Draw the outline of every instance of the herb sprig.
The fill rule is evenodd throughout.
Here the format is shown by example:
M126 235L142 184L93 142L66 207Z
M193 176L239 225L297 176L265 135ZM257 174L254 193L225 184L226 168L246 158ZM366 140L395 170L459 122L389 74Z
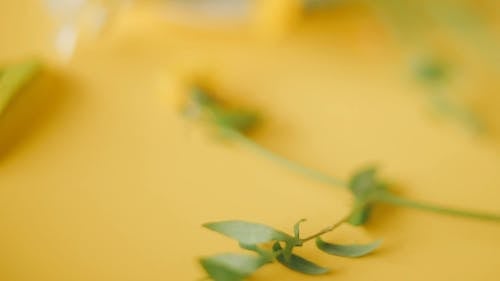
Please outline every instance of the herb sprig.
M356 205L362 206L360 213L369 212L367 208L376 203L384 203L438 213L500 222L500 215L446 207L440 205L412 200L393 193L387 188L387 184L378 178L376 167L369 167L355 173L348 182L327 174L316 169L313 169L291 160L272 151L252 140L247 134L251 130L258 124L259 116L251 111L231 108L213 97L201 87L194 87L185 111L188 116L204 121L222 135L247 147L262 156L274 162L314 180L333 186L349 189L356 200ZM194 115L188 112L197 112ZM356 224L362 224L364 221Z
M301 239L300 226L305 220L301 220L294 225L294 236L263 224L241 221L224 221L204 224L204 227L236 240L242 249L254 252L254 255L236 254L222 254L201 258L200 263L211 279L218 281L231 281L242 280L249 276L264 265L276 262L294 271L310 275L322 275L331 271L292 252L294 248L303 246L307 242L314 240L318 249L331 255L349 258L358 258L369 254L380 246L381 239L368 244L356 244L346 245L329 243L321 239L322 235L333 231L350 218L351 214L341 220L310 236Z
M209 223L203 226L238 241L241 248L255 252L253 255L226 254L203 258L199 261L211 279L218 281L234 281L243 280L264 265L276 261L295 271L311 275L324 274L330 271L313 263L293 253L294 248L299 247L308 241L315 240L318 248L327 253L339 256L350 257L359 257L369 253L376 249L381 244L379 240L367 245L337 245L322 241L321 236L334 230L343 223L349 223L353 225L364 225L370 217L373 206L379 204L385 204L453 216L470 218L500 223L500 215L456 208L452 208L430 203L409 199L394 193L389 189L387 184L378 178L376 166L362 169L354 174L347 182L315 169L310 168L278 154L257 143L248 136L248 132L256 127L259 121L258 115L251 111L231 107L215 98L204 88L197 86L193 88L184 111L185 116L203 122L214 130L218 134L243 145L262 156L293 171L320 182L332 186L345 188L350 191L354 198L354 203L351 211L345 218L306 238L300 238L300 225L304 220L299 221L294 227L294 236L290 235L265 225L241 221L228 221ZM265 247L267 243L271 243L271 247Z

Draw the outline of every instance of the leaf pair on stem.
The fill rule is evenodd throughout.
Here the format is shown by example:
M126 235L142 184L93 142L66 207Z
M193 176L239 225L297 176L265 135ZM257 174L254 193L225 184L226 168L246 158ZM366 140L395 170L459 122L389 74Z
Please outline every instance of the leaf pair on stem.
M373 243L364 245L360 244L348 245L331 244L324 241L320 238L321 235L332 231L344 221L341 221L328 228L328 231L323 230L307 238L300 238L300 224L305 220L301 220L294 227L294 236L262 224L240 221L224 221L204 224L204 227L238 241L241 248L246 250L253 251L254 255L236 254L221 254L203 258L199 261L211 279L218 281L232 281L243 280L263 266L270 263L277 262L294 271L310 275L321 275L329 272L329 269L318 265L300 256L296 255L293 251L295 247L300 247L305 243L309 241L315 240L318 249L328 254L345 257L354 258L363 256L368 254L377 248L381 242L377 241Z

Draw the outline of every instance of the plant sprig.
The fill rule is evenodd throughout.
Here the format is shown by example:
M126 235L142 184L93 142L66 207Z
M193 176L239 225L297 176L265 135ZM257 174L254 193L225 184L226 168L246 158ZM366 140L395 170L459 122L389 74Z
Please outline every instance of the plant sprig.
M264 265L276 262L294 271L310 275L320 275L328 273L329 269L308 260L294 253L294 249L314 240L318 249L328 254L348 258L358 258L369 254L380 246L381 240L366 244L356 244L346 245L329 243L321 239L322 235L334 231L351 216L346 216L345 218L311 236L300 238L300 225L304 220L297 222L294 227L294 236L266 225L242 221L224 221L204 224L204 227L237 241L242 249L254 252L253 255L228 253L201 258L200 263L212 280L219 281L235 281L245 279Z
M307 177L332 186L345 188L351 191L355 199L355 205L360 206L360 212L369 215L369 208L376 203L383 203L432 212L500 222L500 215L446 207L430 203L417 201L400 196L389 190L386 183L378 178L376 166L365 168L355 173L348 182L293 161L262 146L246 135L249 131L257 126L259 119L257 115L251 111L229 108L202 88L197 86L193 88L188 104L185 110L187 116L203 121L214 129L220 134L243 145L262 156L272 161ZM366 219L353 224L357 225L365 223ZM187 112L197 112L192 114Z
M330 254L348 257L357 257L369 253L380 245L380 241L365 245L338 245L327 243L321 240L321 236L334 230L343 223L349 223L353 225L364 225L370 217L373 206L379 204L386 204L415 209L447 215L470 218L500 223L500 215L447 207L430 203L417 201L403 197L392 192L386 183L378 178L376 167L365 168L355 173L347 182L317 170L300 164L278 154L253 141L247 134L252 129L256 127L259 120L258 116L250 111L230 107L212 96L203 88L195 86L189 96L188 103L184 110L185 115L191 118L205 122L218 134L243 145L264 157L291 170L310 178L332 186L345 188L350 191L354 198L354 203L350 213L343 219L313 235L300 239L300 221L294 226L294 237L285 233L264 225L240 221L230 221L205 224L205 227L234 239L238 241L243 249L254 251L258 255L248 256L242 256L234 254L219 255L201 259L201 264L211 279L218 281L236 281L244 279L265 264L276 261L293 270L312 275L328 273L328 270L292 253L294 249L311 240L316 240L316 244L319 249ZM273 243L271 249L263 248L262 243Z

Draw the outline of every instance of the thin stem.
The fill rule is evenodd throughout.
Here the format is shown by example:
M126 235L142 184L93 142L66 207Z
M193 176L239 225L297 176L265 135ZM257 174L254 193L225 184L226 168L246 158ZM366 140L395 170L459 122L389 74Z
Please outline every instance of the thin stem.
M331 185L339 187L347 187L347 184L343 181L327 174L317 170L300 164L282 156L268 149L242 134L233 130L228 130L228 134L233 138L238 140L242 144L256 152L272 161L282 165L293 171L303 174L304 176L312 178L320 182Z
M275 153L242 134L233 130L228 130L228 134L242 144L263 156L292 170L323 183L346 188L347 184L341 180L330 176L324 173L297 163L289 159ZM392 205L415 209L442 214L499 222L500 222L500 215L458 209L445 207L429 203L416 201L388 193L384 193L383 195L377 197L375 202L381 202ZM302 240L313 239L321 235L331 231L350 217L350 216L340 222L325 229L312 238L312 236Z
M224 132L226 136L231 137L255 152L266 158L291 170L299 173L305 176L326 184L340 187L347 188L348 184L342 180L331 176L318 170L300 164L276 153L259 144L250 138L236 130L228 128L224 128ZM411 200L386 192L375 197L372 203L380 202L397 206L416 209L431 212L449 215L457 216L500 222L500 215L452 208L444 207L430 203ZM337 223L331 226L326 228L318 233L302 240L304 242L313 239L331 231L350 218L351 214L344 219Z
M340 226L342 224L347 221L352 213L350 213L350 214L341 220L332 225L329 226L317 233L300 240L303 243L305 243L311 240L321 236L334 230Z
M421 210L431 212L447 215L449 215L465 217L491 221L500 222L500 215L460 209L444 207L430 203L416 201L391 194L387 193L379 197L377 201L393 205Z

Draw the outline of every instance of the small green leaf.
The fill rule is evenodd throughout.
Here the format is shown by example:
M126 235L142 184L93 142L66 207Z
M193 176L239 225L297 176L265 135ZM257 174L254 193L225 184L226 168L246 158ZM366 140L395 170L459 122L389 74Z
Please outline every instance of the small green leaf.
M368 220L371 214L372 208L370 205L366 205L365 207L360 209L360 210L354 212L349 218L348 222L352 225L358 226L361 225L365 224Z
M220 254L217 255L200 259L200 263L212 280L219 281L241 281L252 274L262 266L269 262L257 256L234 254Z
M318 237L316 240L316 244L319 249L329 254L338 256L354 258L363 256L369 254L380 246L383 241L379 240L369 244L361 244L343 245L327 243Z
M201 87L197 86L192 88L190 98L190 105L194 105L196 110L202 110L208 116L208 120L222 131L223 134L225 130L233 130L241 133L245 133L254 128L260 120L259 116L254 112L237 108L231 108L210 95L208 91Z
M301 223L302 223L306 221L306 219L302 219L298 221L294 226L294 236L296 240L300 240L300 227Z
M360 199L368 197L372 192L376 190L378 184L375 177L376 175L376 167L369 167L358 172L350 179L349 186L350 189L356 197Z
M40 68L40 64L35 61L28 61L26 62L10 66L6 68L2 69L0 77L0 113L2 113L11 101L17 92L36 75Z
M214 104L216 104L216 100L208 94L207 95L207 90L199 86L196 86L191 89L191 95L190 97L192 102L197 105L202 107L205 106L210 106Z
M385 194L389 192L385 183L377 179L377 169L374 167L370 167L362 170L353 175L350 180L348 186L355 198L356 211L351 215L348 221L353 225L362 225L367 221L371 213L372 205Z
M280 244L277 241L273 246L273 250L276 254L276 258L278 262L290 269L298 272L310 275L320 275L328 273L330 270L326 268L317 265L301 257L291 253L290 259L286 259L283 253L283 250Z
M268 226L261 224L242 221L224 221L220 222L207 223L202 226L234 239L245 245L253 245L273 241L294 241L294 238L285 233Z
M220 128L225 129L229 129L244 133L247 132L256 126L259 121L259 118L257 114L252 112L242 110L228 109L220 107L215 107L211 110L214 115L214 121Z

